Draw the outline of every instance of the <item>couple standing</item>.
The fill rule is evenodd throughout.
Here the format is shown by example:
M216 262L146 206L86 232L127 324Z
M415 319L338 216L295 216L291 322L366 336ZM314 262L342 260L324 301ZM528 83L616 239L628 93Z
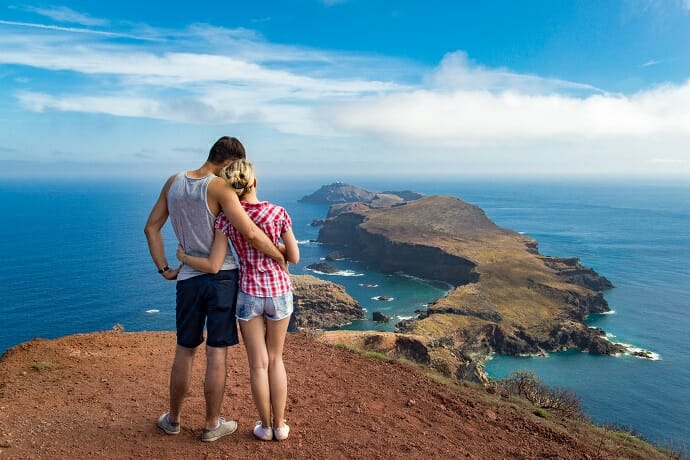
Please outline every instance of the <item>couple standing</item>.
M182 404L188 392L195 352L204 340L203 331L206 325L206 349L207 363L204 385L206 412L202 441L214 441L237 430L237 422L220 417L225 388L227 347L238 344L237 319L248 355L252 396L260 418L254 429L254 435L261 440L282 440L288 438L289 428L284 419L287 396L287 379L282 357L284 342L293 305L287 263L298 263L299 252L289 216L283 208L257 200L256 179L252 165L246 161L245 150L239 139L223 136L214 144L205 163L197 170L178 173L167 180L146 224L145 232L150 252L159 272L166 280L176 280L176 315L177 345L171 372L169 411L160 416L157 425L167 434L179 434ZM170 268L165 254L162 229L169 216L179 243L177 257L181 263L176 269ZM239 271L228 242L229 237L240 260Z

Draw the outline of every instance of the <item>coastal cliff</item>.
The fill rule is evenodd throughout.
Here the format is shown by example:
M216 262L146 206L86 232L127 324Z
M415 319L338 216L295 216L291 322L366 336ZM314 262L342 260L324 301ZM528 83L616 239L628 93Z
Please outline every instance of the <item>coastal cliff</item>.
M415 318L398 323L397 331L420 337L422 342L443 342L454 357L455 365L479 362L481 375L481 361L493 352L511 355L541 354L575 348L594 354L615 354L625 352L624 347L607 340L604 330L588 327L584 322L589 314L610 311L601 292L613 286L608 280L580 263L578 259L549 257L539 254L536 240L498 226L489 219L481 209L454 197L444 196L429 196L383 208L364 203L348 206L346 212L330 213L320 230L318 242L336 246L344 253L384 272L402 272L422 278L445 281L453 287L446 296L432 303Z
M329 329L345 325L356 319L361 319L365 318L365 312L359 303L347 293L342 286L308 275L291 275L293 290L294 313L291 318L290 323L291 330L311 329Z

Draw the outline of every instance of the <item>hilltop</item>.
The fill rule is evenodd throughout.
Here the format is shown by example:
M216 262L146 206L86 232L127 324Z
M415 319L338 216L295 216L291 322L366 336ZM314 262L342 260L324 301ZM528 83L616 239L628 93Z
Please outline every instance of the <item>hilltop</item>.
M292 428L290 438L282 443L254 441L251 431L256 417L250 393L246 355L242 345L230 348L228 378L223 414L239 420L239 432L211 444L200 442L203 408L202 370L205 365L204 353L198 353L190 395L184 409L182 434L168 437L155 427L155 419L166 409L169 369L176 343L173 332L126 333L113 331L69 336L54 340L36 339L9 349L0 359L0 457L10 459L109 458L302 458L325 459L356 458L460 458L483 459L529 458L582 459L604 458L655 459L669 458L637 439L569 420L539 418L519 400L506 400L477 388L437 381L412 364L368 358L350 349L329 345L302 333L288 335L284 356L289 378L287 417Z

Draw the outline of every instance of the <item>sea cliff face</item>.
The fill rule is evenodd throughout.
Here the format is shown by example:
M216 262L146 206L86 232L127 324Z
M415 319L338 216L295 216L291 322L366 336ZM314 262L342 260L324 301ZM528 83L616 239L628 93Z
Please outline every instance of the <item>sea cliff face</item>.
M291 275L293 291L294 312L290 321L291 330L314 329L329 329L345 325L356 319L363 319L366 315L360 304L346 292L342 286L308 275Z
M624 351L622 346L607 341L603 330L588 328L584 321L589 314L607 312L609 308L601 292L612 287L611 283L592 269L582 266L576 258L556 258L539 255L535 240L498 226L489 219L481 209L453 197L430 196L385 208L357 205L326 219L318 237L319 242L336 246L347 255L358 259L385 272L401 271L421 278L445 281L455 287L445 296L432 304L416 318L399 323L397 331L434 341L445 338L451 353L462 361L474 362L493 352L515 355L542 354L574 347L595 354L616 354Z

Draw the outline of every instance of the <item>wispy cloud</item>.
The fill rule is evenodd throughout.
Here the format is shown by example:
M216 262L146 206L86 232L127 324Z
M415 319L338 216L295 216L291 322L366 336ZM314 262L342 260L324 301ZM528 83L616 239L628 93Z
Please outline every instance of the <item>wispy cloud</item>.
M656 60L652 59L642 64L642 67L648 67L658 65L661 61Z
M13 26L24 28L42 29L50 31L63 32L78 34L86 34L114 38L124 38L147 41L158 41L158 38L141 36L131 34L105 31L82 28L74 27L68 27L45 24L21 22L15 21L0 20L0 25Z
M23 8L26 11L32 12L42 16L50 18L58 22L77 24L88 26L107 26L111 22L105 19L95 18L86 14L81 13L66 7L59 7L45 8L28 6Z
M434 69L383 56L367 56L271 43L250 29L224 29L200 23L176 32L150 28L146 31L106 32L0 21L11 31L0 34L0 64L69 75L69 83L39 90L14 89L20 106L32 112L66 111L164 120L187 124L227 124L246 123L269 126L283 133L307 137L342 136L376 139L389 146L404 144L444 149L487 148L500 149L520 147L524 151L543 143L585 144L615 142L619 149L632 148L664 138L665 156L683 155L690 136L690 81L680 85L665 85L626 95L613 93L586 83L515 72L505 68L489 68L474 62L462 51L447 54ZM128 33L158 41L119 39Z

